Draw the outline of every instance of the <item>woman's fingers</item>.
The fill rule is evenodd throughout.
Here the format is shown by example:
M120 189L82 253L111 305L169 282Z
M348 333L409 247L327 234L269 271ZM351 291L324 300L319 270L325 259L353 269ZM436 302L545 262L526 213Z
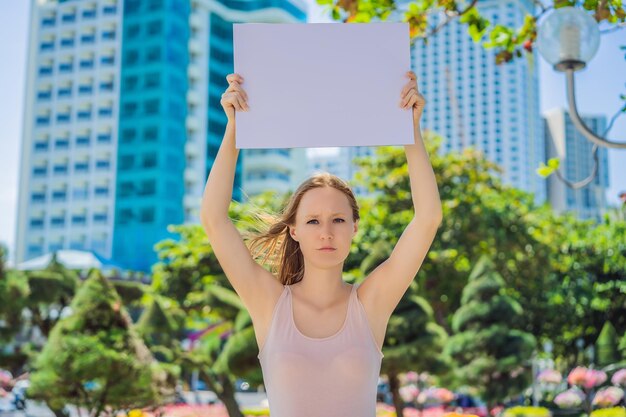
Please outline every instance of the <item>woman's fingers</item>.
M241 95L237 94L236 93L235 98L237 101L239 108L240 111L248 110L249 109L246 102L245 101Z
M240 84L244 82L243 78L239 74L233 73L226 76L229 86L224 94L230 94L229 101L237 110L241 111L245 110L249 110L249 106L247 104L248 96L246 92L241 88Z
M246 101L248 100L248 96L246 92L241 87L237 82L233 82L228 88L226 91L229 92L238 92L242 94Z
M249 110L249 108L244 98L237 92L228 92L230 93L225 93L224 97L225 101L231 104L236 110L240 111Z
M227 92L222 95L222 105L229 104L238 111L250 110L243 97L241 97L239 93L235 92Z
M243 83L244 80L243 79L239 74L234 73L233 74L229 74L226 78L230 85L233 81L238 81L239 83Z
M402 100L401 105L401 107L406 107L410 101L413 96L417 96L417 91L415 90L410 90L405 96Z
M408 82L407 84L403 89L401 93L401 97L404 97L413 87L417 88L417 84L415 80Z

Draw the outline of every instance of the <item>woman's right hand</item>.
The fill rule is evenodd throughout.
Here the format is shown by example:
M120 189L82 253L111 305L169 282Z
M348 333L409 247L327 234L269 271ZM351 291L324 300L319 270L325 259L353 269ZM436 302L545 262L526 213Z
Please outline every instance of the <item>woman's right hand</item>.
M229 74L226 78L229 84L229 86L226 91L222 95L221 102L220 102L227 116L229 122L234 122L235 118L235 111L248 111L249 107L247 103L248 97L246 93L242 88L240 84L244 81L240 74Z

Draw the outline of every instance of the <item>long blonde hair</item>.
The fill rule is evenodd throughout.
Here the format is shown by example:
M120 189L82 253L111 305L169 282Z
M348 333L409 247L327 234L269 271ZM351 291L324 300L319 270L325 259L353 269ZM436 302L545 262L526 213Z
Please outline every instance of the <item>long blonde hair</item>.
M342 192L348 199L352 211L353 221L360 219L358 205L350 186L342 179L332 174L325 172L315 174L303 182L299 186L291 196L280 214L274 215L262 212L252 213L259 224L260 232L246 232L246 243L254 259L262 258L262 263L271 267L271 271L278 276L280 282L284 285L290 285L300 281L303 277L304 271L304 259L298 243L290 236L289 227L295 225L297 210L304 194L311 189L325 187L332 187Z

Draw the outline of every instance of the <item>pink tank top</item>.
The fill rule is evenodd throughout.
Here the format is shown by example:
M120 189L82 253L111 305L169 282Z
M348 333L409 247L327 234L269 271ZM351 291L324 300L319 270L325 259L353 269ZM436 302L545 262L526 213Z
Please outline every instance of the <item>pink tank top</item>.
M354 284L351 290L347 314L341 329L333 335L325 338L311 338L301 333L296 327L293 316L291 287L286 285L275 307L267 337L258 355L260 361L271 417L376 417L376 393L382 359L384 355L378 347L368 322L365 310L358 297L356 289L359 284Z

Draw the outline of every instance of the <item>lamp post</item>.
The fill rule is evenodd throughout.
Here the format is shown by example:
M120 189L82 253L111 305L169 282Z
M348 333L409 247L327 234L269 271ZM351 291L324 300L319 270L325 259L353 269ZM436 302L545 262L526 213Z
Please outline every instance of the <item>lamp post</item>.
M540 53L553 67L557 71L565 73L566 77L567 97L570 116L575 127L589 140L598 146L610 148L626 149L626 142L617 142L606 139L596 134L587 127L579 115L577 110L575 96L574 73L584 68L597 52L600 40L600 34L597 22L583 10L573 7L563 7L553 11L539 26L537 35L537 47Z

